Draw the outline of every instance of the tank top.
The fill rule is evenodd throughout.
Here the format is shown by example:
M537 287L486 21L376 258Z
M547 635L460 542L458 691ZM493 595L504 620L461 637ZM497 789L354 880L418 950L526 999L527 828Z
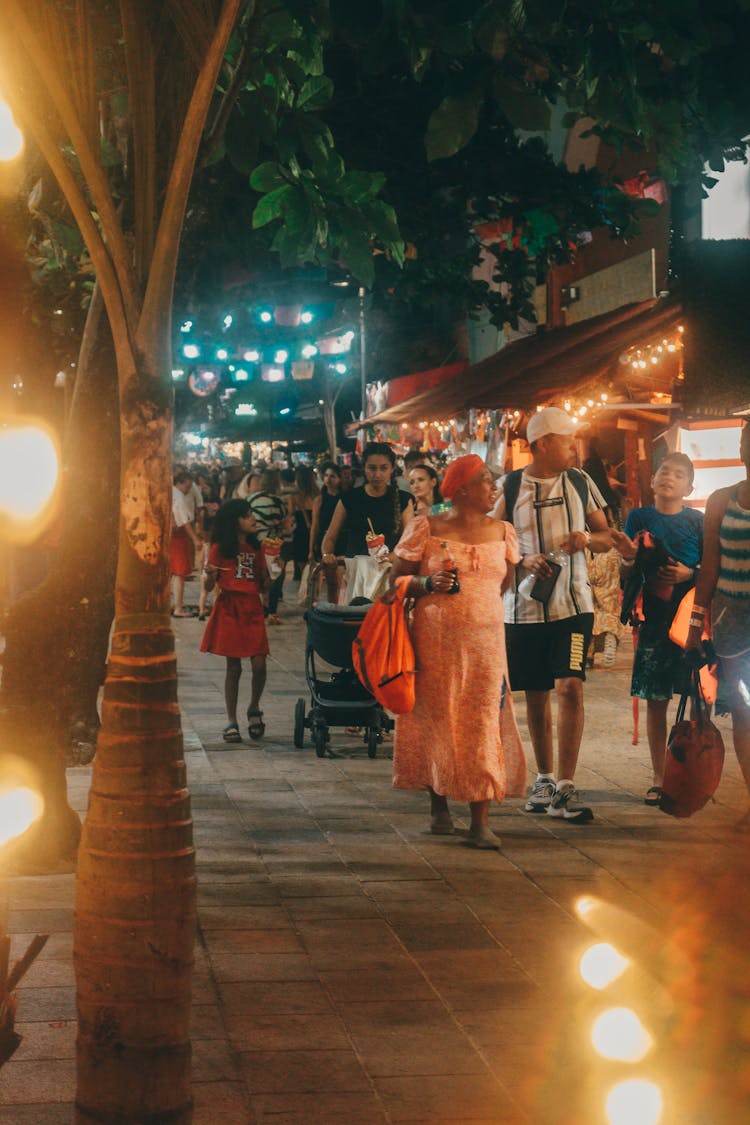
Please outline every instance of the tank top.
M712 632L716 651L722 656L736 656L748 651L750 647L750 510L745 509L739 504L736 486L732 491L719 530L720 555L718 580L711 605Z

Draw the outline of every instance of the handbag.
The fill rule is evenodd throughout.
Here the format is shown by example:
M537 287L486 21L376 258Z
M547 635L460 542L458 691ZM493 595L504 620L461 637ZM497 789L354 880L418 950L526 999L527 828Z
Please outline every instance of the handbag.
M395 714L403 714L411 711L415 704L415 656L407 621L405 602L410 581L409 576L397 578L392 595L381 598L371 606L352 644L353 668L363 685L384 708Z
M708 707L701 686L698 669L691 669L689 690L681 696L674 725L671 731L667 747L664 776L659 801L661 811L679 818L685 818L700 810L712 797L720 781L724 759L724 746L721 733L708 717ZM695 719L684 719L688 699L692 701L695 711Z

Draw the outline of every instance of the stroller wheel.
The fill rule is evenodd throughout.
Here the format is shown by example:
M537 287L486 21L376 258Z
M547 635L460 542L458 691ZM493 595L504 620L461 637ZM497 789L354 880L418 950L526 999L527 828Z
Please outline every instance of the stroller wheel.
M294 734L293 739L295 748L302 749L304 745L305 717L305 699L299 698L295 706L294 725Z
M367 735L367 751L369 759L375 759L377 754L377 748L380 741L380 735L377 728L369 727Z
M313 733L313 737L316 754L318 758L323 758L325 755L327 741L325 728L317 728Z

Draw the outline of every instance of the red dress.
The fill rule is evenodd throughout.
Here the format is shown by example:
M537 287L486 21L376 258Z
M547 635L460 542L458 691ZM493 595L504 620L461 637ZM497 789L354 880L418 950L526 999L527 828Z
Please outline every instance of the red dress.
M201 651L229 657L251 657L269 652L261 593L261 581L268 570L261 550L248 546L233 559L222 558L217 544L212 543L206 564L219 570L217 581L219 591L200 646Z

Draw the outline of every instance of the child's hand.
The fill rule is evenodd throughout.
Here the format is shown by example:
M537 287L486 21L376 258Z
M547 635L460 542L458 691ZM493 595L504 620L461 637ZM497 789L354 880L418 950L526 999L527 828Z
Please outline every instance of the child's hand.
M615 528L611 528L610 531L613 543L619 554L626 560L631 561L636 558L637 550L637 546L625 533Z
M692 569L677 561L673 561L668 564L661 567L657 572L657 576L660 580L674 585L686 582L692 579L694 573Z

